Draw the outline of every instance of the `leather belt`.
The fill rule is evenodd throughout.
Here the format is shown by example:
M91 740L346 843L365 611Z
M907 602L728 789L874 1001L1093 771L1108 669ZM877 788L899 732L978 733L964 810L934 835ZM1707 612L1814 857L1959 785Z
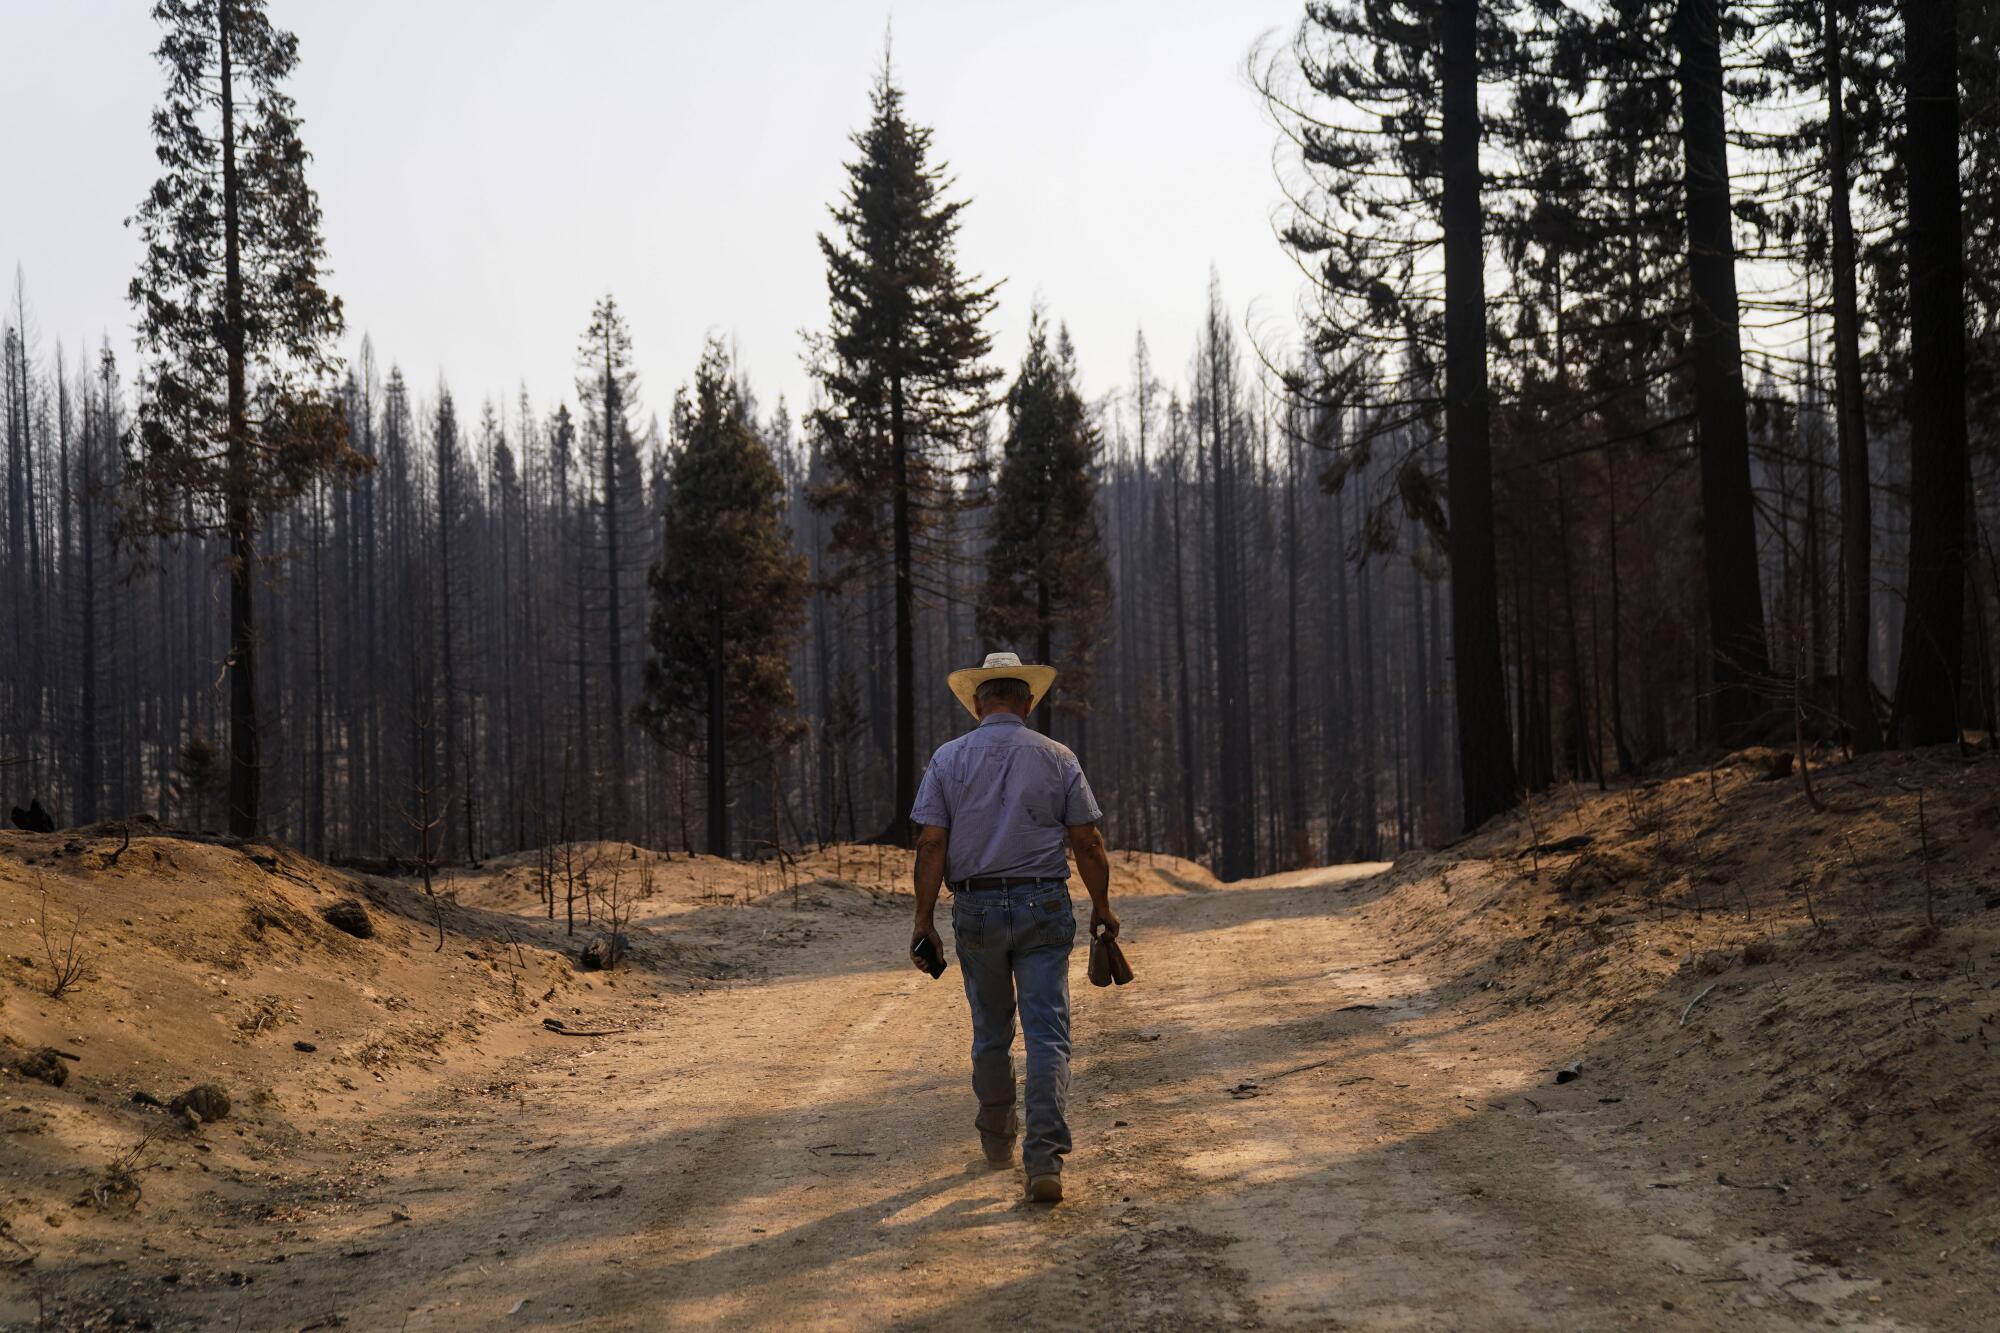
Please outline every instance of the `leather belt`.
M1003 890L1015 887L1022 887L1050 882L1048 877L1037 876L1027 877L974 877L948 885L954 893Z

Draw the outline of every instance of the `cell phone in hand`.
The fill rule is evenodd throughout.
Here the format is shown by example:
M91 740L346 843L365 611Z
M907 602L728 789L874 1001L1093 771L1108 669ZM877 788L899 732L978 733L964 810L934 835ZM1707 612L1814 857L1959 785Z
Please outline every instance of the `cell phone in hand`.
M927 935L918 935L913 938L911 949L912 956L917 959L933 979L941 977L947 966L940 950L934 941Z

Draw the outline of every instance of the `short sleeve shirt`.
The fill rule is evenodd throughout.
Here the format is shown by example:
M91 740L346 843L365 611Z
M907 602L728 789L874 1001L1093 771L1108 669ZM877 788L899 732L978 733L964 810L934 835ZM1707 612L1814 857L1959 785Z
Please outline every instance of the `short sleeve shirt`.
M949 830L946 877L952 883L975 877L1067 878L1064 838L1066 826L1098 823L1103 815L1073 751L1027 726L1017 714L1000 712L989 715L972 731L937 748L925 772L910 816L915 823Z

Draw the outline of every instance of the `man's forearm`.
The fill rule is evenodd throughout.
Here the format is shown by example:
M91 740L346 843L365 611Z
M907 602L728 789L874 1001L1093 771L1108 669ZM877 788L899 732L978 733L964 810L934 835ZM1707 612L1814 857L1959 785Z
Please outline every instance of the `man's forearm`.
M1077 864L1079 875L1094 906L1100 910L1108 905L1108 889L1110 868L1108 856L1100 848L1087 853L1079 853Z
M920 838L916 850L914 873L914 885L916 901L916 919L921 923L933 919L935 907L940 894L947 850L943 843Z
M1079 826L1071 829L1071 842L1079 876L1095 908L1101 912L1107 907L1110 864L1108 853L1100 830L1093 826L1087 828Z

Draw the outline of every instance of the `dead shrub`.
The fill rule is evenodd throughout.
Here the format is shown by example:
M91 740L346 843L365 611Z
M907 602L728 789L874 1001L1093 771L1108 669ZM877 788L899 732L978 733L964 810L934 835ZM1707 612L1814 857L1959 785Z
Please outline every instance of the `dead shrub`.
M85 915L81 908L74 912L67 930L51 929L49 893L45 883L41 885L39 920L41 940L51 976L45 992L53 999L61 999L66 993L96 979L96 973L87 956L83 930Z
M107 1163L97 1179L79 1200L80 1204L100 1209L129 1211L137 1207L143 1198L142 1177L159 1164L155 1145L164 1128L158 1126L149 1129L137 1142Z

